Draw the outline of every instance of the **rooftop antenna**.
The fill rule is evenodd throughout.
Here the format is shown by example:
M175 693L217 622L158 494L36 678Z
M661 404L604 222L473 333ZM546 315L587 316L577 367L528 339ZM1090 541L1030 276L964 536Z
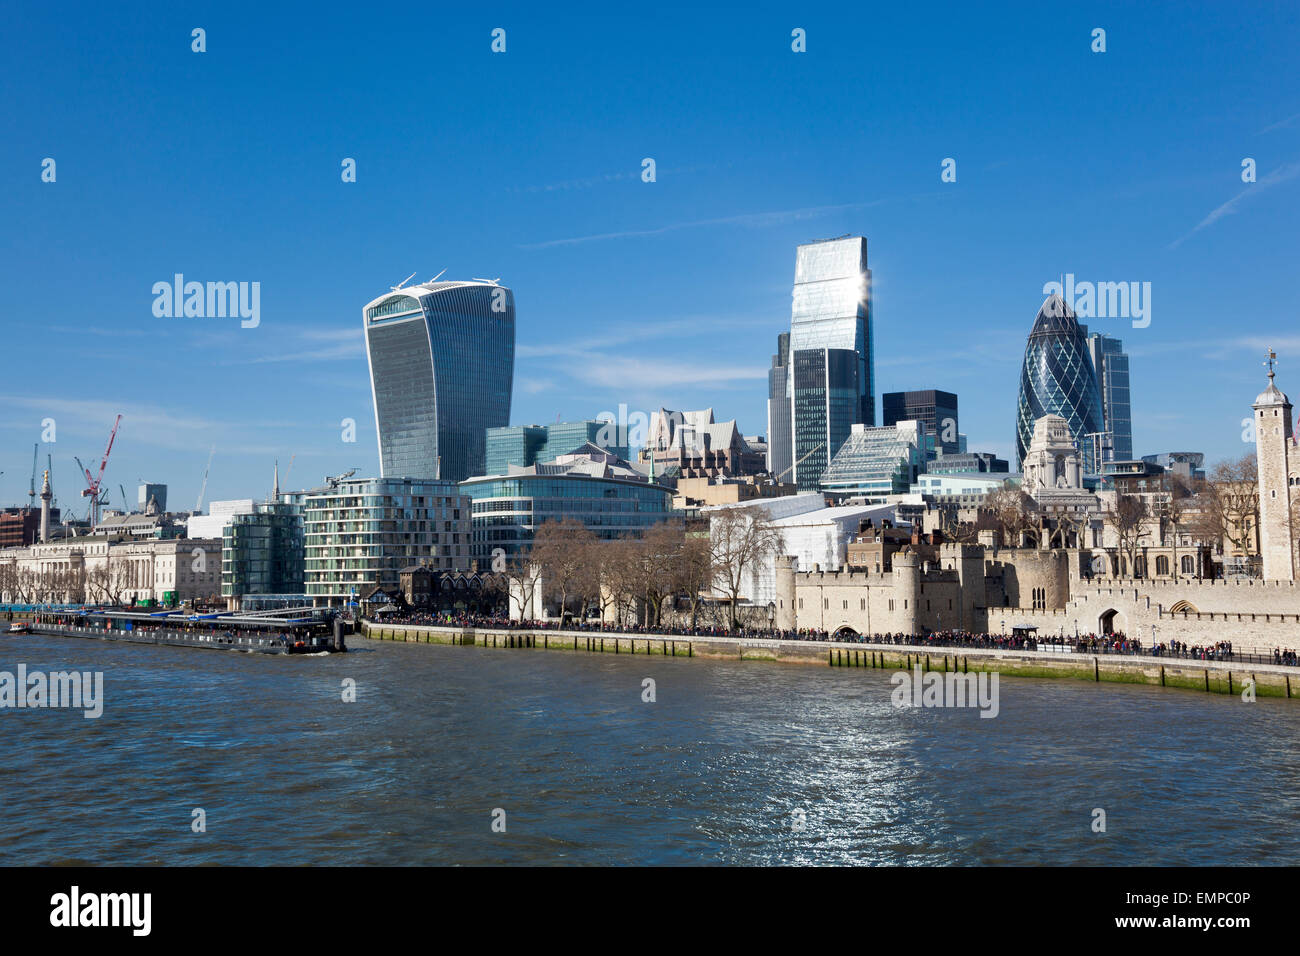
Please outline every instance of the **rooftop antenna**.
M400 291L403 286L412 278L417 274L414 272L409 276L405 278L407 279L402 280L398 285L391 287L391 291L395 292Z
M438 281L441 277L448 269L444 269L431 279L427 281L426 285L431 284Z

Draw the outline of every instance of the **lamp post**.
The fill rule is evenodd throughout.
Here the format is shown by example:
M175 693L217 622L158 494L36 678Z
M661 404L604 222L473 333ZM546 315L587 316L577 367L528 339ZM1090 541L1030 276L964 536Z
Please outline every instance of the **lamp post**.
M1006 623L1004 618L1001 623L1002 634L1005 635L1006 631Z

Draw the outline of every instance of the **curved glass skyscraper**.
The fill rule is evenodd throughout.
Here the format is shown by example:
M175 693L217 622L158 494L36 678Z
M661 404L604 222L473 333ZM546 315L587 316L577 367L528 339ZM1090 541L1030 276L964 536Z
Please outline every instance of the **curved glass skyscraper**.
M1068 422L1073 440L1079 449L1085 473L1096 473L1098 465L1093 460L1093 440L1087 436L1103 431L1103 418L1098 380L1084 335L1073 311L1058 294L1054 294L1045 301L1038 313L1027 343L1022 368L1018 401L1016 438L1018 463L1024 460L1033 436L1035 420L1047 415L1059 415Z
M438 478L455 481L484 473L486 428L508 425L512 391L515 336L515 315L512 291L494 282L477 280L433 282L394 290L365 305L363 319L376 419L382 478Z

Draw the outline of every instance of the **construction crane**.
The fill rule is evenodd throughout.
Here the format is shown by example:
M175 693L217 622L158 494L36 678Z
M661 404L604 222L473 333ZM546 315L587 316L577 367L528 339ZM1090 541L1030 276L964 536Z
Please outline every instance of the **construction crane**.
M779 484L782 478L813 454L821 449L825 443L820 443L788 468L779 473L773 480L774 484Z
M327 484L331 487L335 487L344 480L356 474L357 469L353 468L338 476L327 476L326 479Z
M51 509L58 509L57 498L54 492L52 460L52 455L47 453L47 472L50 476L51 494Z
M34 443L33 450L33 460L30 483L29 484L29 508L34 508L34 503L36 495L35 482L35 477L37 466L37 462L38 444Z
M290 461L288 465L283 479L287 487L288 480L294 461L296 457L296 452L291 457Z
M203 476L200 492L197 501L195 511L197 513L202 513L203 501L205 496L211 462L215 453L215 444L211 448L209 458Z
M100 465L98 474L93 477L88 469L82 468L88 487L81 492L82 496L91 498L90 521L92 530L100 521L100 505L106 502L107 494L101 499L100 487L115 438L122 416L117 416Z
M130 514L130 507L123 484L119 484L119 489L122 497L123 505L123 514Z

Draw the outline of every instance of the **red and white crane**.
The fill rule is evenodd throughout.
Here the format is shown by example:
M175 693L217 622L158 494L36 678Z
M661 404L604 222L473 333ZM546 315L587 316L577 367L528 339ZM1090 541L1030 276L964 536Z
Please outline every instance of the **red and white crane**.
M98 475L93 477L88 469L83 469L87 487L81 493L82 497L91 497L89 518L91 530L100 523L100 506L102 502L100 495L100 487L115 438L122 417L119 413L116 418L108 443L100 464Z

